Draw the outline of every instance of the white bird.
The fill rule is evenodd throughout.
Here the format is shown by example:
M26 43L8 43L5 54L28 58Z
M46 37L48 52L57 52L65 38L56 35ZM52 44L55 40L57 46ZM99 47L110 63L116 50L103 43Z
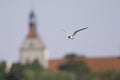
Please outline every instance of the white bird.
M75 31L74 31L72 35L68 34L64 29L63 31L67 34L67 38L70 39L76 39L74 37L76 34L77 33L80 31L87 29L89 27L84 27L86 28L79 29Z

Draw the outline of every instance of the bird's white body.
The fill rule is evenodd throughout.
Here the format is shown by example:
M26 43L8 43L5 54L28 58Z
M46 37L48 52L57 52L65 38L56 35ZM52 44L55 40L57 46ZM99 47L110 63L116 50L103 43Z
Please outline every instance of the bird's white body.
M72 36L68 36L68 39L76 39Z

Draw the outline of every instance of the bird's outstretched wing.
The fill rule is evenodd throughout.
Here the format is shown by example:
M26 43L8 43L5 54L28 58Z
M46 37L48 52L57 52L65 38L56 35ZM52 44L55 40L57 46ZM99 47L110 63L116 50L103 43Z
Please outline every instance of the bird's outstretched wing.
M67 33L66 30L63 29L61 30L65 32L67 36L71 35Z
M72 35L74 37L75 36L77 32L87 29L89 27L86 27L75 31Z

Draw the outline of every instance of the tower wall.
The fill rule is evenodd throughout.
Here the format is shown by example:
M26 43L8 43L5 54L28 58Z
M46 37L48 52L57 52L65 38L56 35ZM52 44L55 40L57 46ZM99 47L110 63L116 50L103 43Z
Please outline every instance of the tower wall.
M42 42L41 44L39 38L28 38L30 39L27 38L24 43L21 49L21 61L19 61L23 64L31 63L35 61L36 60L38 60L41 66L45 67L43 68L48 68L48 54L49 54L47 49L42 45Z

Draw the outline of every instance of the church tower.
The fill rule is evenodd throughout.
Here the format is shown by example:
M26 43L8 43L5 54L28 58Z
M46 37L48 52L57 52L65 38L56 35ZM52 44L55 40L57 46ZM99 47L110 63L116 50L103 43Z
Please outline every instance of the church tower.
M22 45L20 52L21 52L20 62L23 64L30 63L35 62L33 61L38 60L40 65L44 67L44 68L48 68L48 51L40 36L37 34L36 27L37 29L36 24L36 17L33 11L32 10L29 16L29 21L30 19L29 24L29 30L28 35L27 35L25 40Z

